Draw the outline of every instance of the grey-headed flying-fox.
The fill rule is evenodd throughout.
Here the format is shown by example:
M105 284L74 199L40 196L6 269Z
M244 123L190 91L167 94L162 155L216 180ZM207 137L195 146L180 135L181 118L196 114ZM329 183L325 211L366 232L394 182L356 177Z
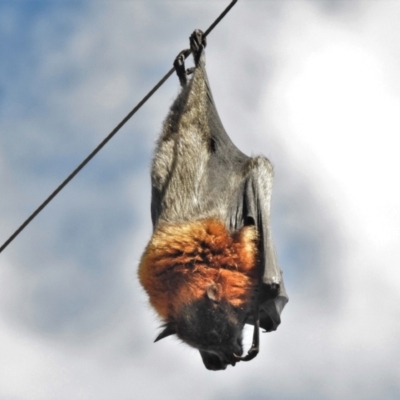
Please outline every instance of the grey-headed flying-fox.
M190 36L190 44L196 67L185 70L184 60L188 50L181 52L175 60L174 65L182 87L180 94L172 105L156 147L151 170L152 192L151 213L153 225L153 234L140 262L139 279L149 297L150 302L163 321L165 327L156 340L175 334L183 341L199 350L206 369L220 370L241 360L249 360L258 353L258 331L260 326L267 331L275 330L280 323L280 314L288 299L283 285L282 274L277 262L270 229L270 204L273 179L273 169L268 159L262 156L251 158L242 153L231 141L222 124L216 109L205 70L205 36L198 29ZM248 355L243 357L242 332L246 322L255 325L253 343Z

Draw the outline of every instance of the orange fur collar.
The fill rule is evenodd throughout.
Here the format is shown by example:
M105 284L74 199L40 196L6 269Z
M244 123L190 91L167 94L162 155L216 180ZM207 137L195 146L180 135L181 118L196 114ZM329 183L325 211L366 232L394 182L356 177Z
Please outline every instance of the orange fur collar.
M232 306L240 307L248 303L256 280L256 243L257 235L254 227L247 226L231 234L222 222L214 219L207 219L190 222L176 223L165 223L158 226L145 250L140 262L138 274L140 282L149 296L151 304L165 322L178 315L183 305L187 304L204 296L208 288L212 287L217 300L227 300Z

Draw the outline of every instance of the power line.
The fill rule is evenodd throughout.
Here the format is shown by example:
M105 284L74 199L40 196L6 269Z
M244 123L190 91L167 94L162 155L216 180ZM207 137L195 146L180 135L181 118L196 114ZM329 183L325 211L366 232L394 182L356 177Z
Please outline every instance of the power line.
M110 133L76 168L48 197L25 221L9 238L0 248L0 254L25 228L52 200L83 168L107 143L125 124L146 102L164 83L174 72L174 68L171 68L167 74L153 87L150 91L127 115ZM232 0L230 4L226 8L214 22L210 26L203 35L207 36L215 27L230 10L238 0ZM191 52L186 52L185 59L189 56Z

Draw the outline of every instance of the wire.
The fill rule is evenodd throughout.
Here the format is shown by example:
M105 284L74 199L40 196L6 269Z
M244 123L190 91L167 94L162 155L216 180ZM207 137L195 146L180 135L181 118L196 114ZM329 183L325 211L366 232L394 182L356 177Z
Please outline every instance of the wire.
M76 168L51 194L25 221L9 238L0 248L0 254L25 228L53 199L83 168L107 143L125 124L146 102L164 83L174 72L174 68L171 68L170 70L150 91L127 115L110 133ZM233 0L220 15L210 26L203 35L207 36L215 27L230 10L238 0ZM189 56L191 52L187 52L185 59Z

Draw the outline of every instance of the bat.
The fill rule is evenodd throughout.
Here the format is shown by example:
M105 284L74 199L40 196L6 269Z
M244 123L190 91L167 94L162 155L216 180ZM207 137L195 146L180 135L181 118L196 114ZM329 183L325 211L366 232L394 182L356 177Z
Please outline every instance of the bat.
M270 207L274 168L265 156L248 157L235 146L224 129L214 102L205 68L205 56L206 38L201 30L195 30L190 37L190 50L183 50L175 59L174 66L181 85L181 91L171 107L156 145L151 172L152 193L151 210L153 233L140 261L138 272L139 280L149 297L150 303L163 321L163 328L156 341L175 334L180 340L199 350L204 366L210 370L222 370L241 361L251 360L259 353L259 326L268 332L276 330L281 321L280 314L288 300L272 240L270 222ZM242 334L245 323L254 325L253 343L247 355L243 356ZM184 61L190 51L194 59L194 67L186 71Z

